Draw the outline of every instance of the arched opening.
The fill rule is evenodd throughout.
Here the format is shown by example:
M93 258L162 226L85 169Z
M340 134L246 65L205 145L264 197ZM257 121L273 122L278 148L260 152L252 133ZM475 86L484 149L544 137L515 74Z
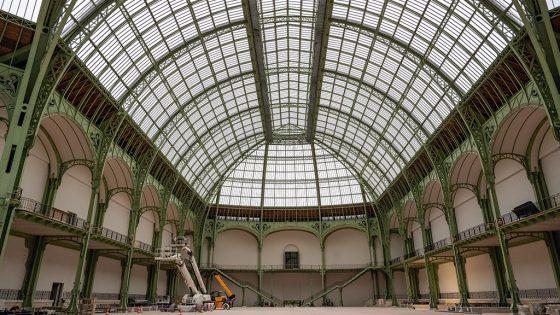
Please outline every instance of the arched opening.
M361 265L369 264L371 260L370 250L367 237L365 233L359 230L346 228L335 231L328 236L324 241L325 261L326 268L352 268Z
M123 235L128 235L131 215L132 201L132 197L128 193L124 192L120 192L112 196L108 201L107 209L106 209L102 224L107 229L114 231Z
M454 209L458 233L484 223L484 216L478 198L486 198L486 182L482 173L482 166L478 154L474 153L465 153L456 162L452 171L450 183L452 189L453 209Z

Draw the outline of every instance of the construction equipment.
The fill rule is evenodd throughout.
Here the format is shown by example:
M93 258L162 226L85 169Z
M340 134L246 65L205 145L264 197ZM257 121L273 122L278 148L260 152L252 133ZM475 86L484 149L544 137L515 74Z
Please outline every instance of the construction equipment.
M211 296L207 294L205 286L197 264L186 238L181 237L177 237L173 243L168 247L159 250L155 259L161 261L165 261L174 263L179 271L190 293L185 294L182 299L182 304L176 306L182 311L193 311L197 308L202 308L205 310L212 310L216 307ZM186 266L186 261L189 261L198 283L200 287L200 291L197 287Z
M223 289L226 292L219 291L215 291L211 292L211 297L215 305L216 309L228 310L232 308L235 300L235 295L219 274L213 273L214 277Z

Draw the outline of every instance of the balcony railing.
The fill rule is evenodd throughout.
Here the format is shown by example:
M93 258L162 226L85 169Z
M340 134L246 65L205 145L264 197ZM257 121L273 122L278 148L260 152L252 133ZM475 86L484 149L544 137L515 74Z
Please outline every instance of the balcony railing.
M430 295L428 294L419 294L419 299L422 300L428 300L430 299Z
M0 300L21 300L21 290L7 289L0 289Z
M495 291L479 291L477 292L469 292L469 298L472 299L498 299L498 293Z
M494 224L492 223L482 223L459 233L454 237L455 241L460 241L472 238L473 237L477 236L494 229Z
M390 262L391 265L394 264L400 263L402 259L402 257L398 257L391 259Z
M92 297L99 300L120 300L119 293L92 293Z
M405 254L405 259L413 258L414 257L423 256L424 254L424 249L418 249L411 252Z
M136 240L134 244L134 247L142 250L148 252L152 252L152 245L150 245L146 243Z
M538 206L540 205L545 208L537 211L539 212L560 207L560 193L555 194L540 200L536 205ZM533 214L528 215L520 217L513 212L509 212L502 216L499 223L501 227L501 225L506 225L514 222L526 217L533 215Z
M18 210L19 209L31 212L47 218L80 228L81 229L85 229L87 226L87 221L79 217L74 213L64 211L54 208L48 208L48 206L32 199L28 198L22 197L18 206Z
M260 269L264 271L287 270L321 270L322 266L320 265L305 264L301 264L295 268L285 268L288 266L282 265L262 265ZM199 268L206 269L216 268L224 270L248 270L256 271L259 267L256 265L229 265L207 264L201 264ZM370 264L337 264L333 265L326 265L324 270L339 270L344 269L348 270L359 269L363 269L370 266Z
M129 242L129 238L125 235L106 228L104 227L95 227L94 229L94 233L96 234L112 240L126 244L130 243Z
M452 243L451 238L446 238L439 241L433 243L427 246L426 245L425 252L427 252L440 249L451 245Z
M457 292L451 292L447 293L440 293L439 299L459 299L459 293Z
M529 289L519 290L519 297L523 299L549 300L555 299L559 299L558 290L555 288L547 288L543 289Z

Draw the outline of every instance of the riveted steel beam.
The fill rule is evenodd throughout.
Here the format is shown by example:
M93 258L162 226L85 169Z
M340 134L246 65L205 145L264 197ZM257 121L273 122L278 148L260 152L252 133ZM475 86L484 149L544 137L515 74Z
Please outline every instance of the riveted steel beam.
M308 104L307 129L306 137L308 142L312 142L314 138L317 120L318 108L320 100L320 93L322 85L324 66L327 52L330 22L332 16L333 4L334 0L318 0L318 8L316 16L313 50L312 69L310 80L311 85L310 88Z
M261 111L261 118L265 132L265 137L268 143L272 142L273 137L272 128L272 117L269 99L268 86L265 71L265 63L263 51L262 35L261 34L259 17L257 7L257 0L243 0L242 2L244 14L247 24L247 31L255 78L257 89L257 94Z

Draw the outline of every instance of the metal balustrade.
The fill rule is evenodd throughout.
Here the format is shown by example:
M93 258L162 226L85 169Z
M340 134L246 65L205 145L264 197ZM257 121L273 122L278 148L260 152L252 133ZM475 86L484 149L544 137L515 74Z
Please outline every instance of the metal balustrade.
M427 248L424 249L426 253L427 252L440 249L451 245L452 243L452 242L451 238L446 238L439 241L433 243L425 247Z
M215 268L223 270L250 271L250 270L254 271L258 270L258 265L234 265L202 264L198 266L202 269L211 269ZM310 265L300 264L298 268L287 268L283 265L262 265L260 269L264 271L287 270L315 270L320 271L322 267L321 265ZM363 269L372 265L368 264L337 264L335 265L326 265L324 270L348 270Z
M430 299L430 295L428 294L419 294L419 300L428 300Z
M555 299L559 299L560 297L556 288L546 288L542 289L527 289L519 290L519 297L523 299L549 300Z
M21 199L23 190L21 187L17 187L19 188L14 189L10 195L9 193L9 199L13 202L19 202Z
M82 229L86 229L88 227L88 223L85 219L80 218L74 213L69 212L54 208L49 208L48 206L30 198L25 197L21 197L17 209L23 210L34 213L38 215Z
M469 292L469 298L472 299L486 299L486 300L490 299L497 300L498 298L498 293L495 291L477 291L475 292Z
M550 195L549 197L542 199L539 203L545 207L544 211L545 210L556 208L559 208L560 206L560 193L556 193L558 194Z
M535 205L544 207L544 209L539 209L539 212L560 207L560 193L556 193L558 194L551 195L538 201ZM535 214L525 216L521 217L521 218L514 213L510 212L503 215L499 220L499 224L500 226L509 224L518 221L522 218L529 217Z
M407 253L404 255L405 259L413 258L414 257L423 256L424 254L424 249L417 249L411 252Z
M440 293L439 296L440 299L459 299L459 293L457 292L448 292L446 293Z
M126 244L130 243L129 242L129 238L125 235L106 228L104 227L95 227L93 231L96 234L112 240Z
M150 245L146 243L136 240L134 244L134 247L144 251L151 252L152 252L152 245Z
M117 293L92 293L92 297L98 300L120 300L119 294Z
M466 240L471 238L482 234L492 230L494 229L494 224L492 223L483 223L476 226L472 227L457 234L454 238L455 241L459 241Z
M141 300L142 302L147 300L147 295L145 294L129 294L128 297L129 303L135 304L134 303L134 301L140 302Z
M9 289L0 289L0 300L21 300L22 298L22 294L21 290Z

